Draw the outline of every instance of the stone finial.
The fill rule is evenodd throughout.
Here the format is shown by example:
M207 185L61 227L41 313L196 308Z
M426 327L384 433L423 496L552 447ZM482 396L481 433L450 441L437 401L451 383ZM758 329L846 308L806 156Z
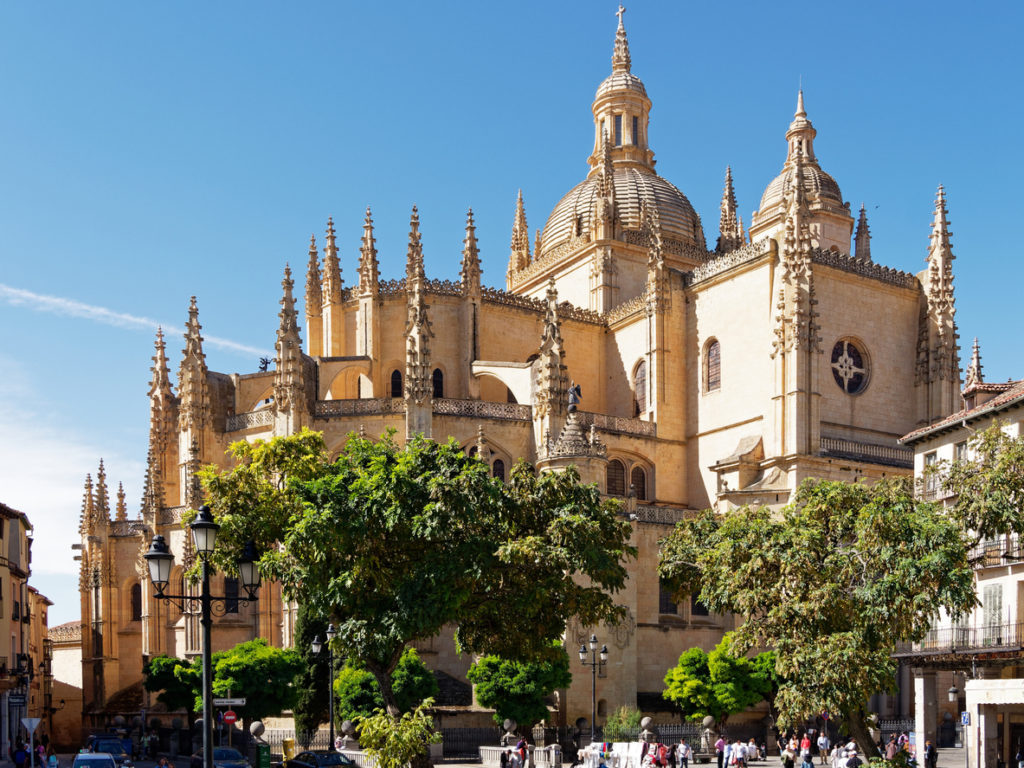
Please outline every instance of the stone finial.
M717 253L725 253L736 249L742 246L744 241L742 222L737 212L737 205L731 172L731 167L727 166L723 194L720 206L720 233L716 249Z
M101 458L99 464L95 489L95 511L96 517L100 520L105 521L109 520L110 512L109 494L106 479L106 474L103 459Z
M180 404L178 425L180 430L199 429L209 426L211 413L209 384L207 378L208 371L202 345L201 326L198 321L198 312L195 295L190 300L189 317L184 336L186 343L178 376Z
M854 241L855 245L854 254L856 259L863 262L871 262L870 233L866 211L864 204L861 205Z
M370 207L367 206L364 219L362 241L360 249L359 274L359 285L360 295L366 296L377 294L379 287L379 270L378 253L375 246L374 226Z
M607 131L602 131L601 156L601 173L598 184L598 195L603 198L612 198L614 195L614 167L611 146Z
M510 248L509 273L513 273L526 268L529 264L531 259L528 228L522 191L518 190Z
M94 488L91 474L87 473L85 480L80 525L80 533L84 535L93 528L95 521L95 507Z
M618 20L612 60L612 68L613 72L629 72L631 68L631 60L626 33L623 22L623 16L625 12L625 8L620 4L617 12Z
M117 497L115 519L119 521L123 521L127 519L127 512L125 496L125 492L123 487L123 483L119 482Z
M938 187L935 203L932 229L930 237L930 248L927 260L930 261L934 258L947 258L951 260L955 258L951 248L951 232L949 228L948 214L944 189L941 183Z
M983 383L983 378L979 342L977 337L975 337L973 343L971 360L965 373L964 386L965 390L976 384Z
M343 282L341 272L340 261L336 244L336 236L332 218L329 217L327 224L326 239L324 250L323 285L322 291L324 304L336 305L341 303L343 298Z
M425 278L424 260L422 248L421 237L419 230L419 219L417 206L413 205L410 218L410 228L407 255L407 268L406 272L407 282L406 290L410 290L414 281L422 282Z
M461 287L464 294L477 295L480 291L480 280L482 271L476 235L472 207L467 210L467 216L463 250L462 255L460 274Z
M282 308L278 315L280 320L275 346L274 408L278 413L289 412L294 413L300 410L304 387L304 374L302 362L301 342L293 292L294 281L292 280L290 266L286 264L281 285L283 293L280 303Z
M322 313L323 296L322 289L322 278L315 235L311 234L309 249L304 301L306 318L320 317Z
M797 108L793 119L786 133L786 138L789 145L787 164L792 164L795 160L795 153L799 149L803 155L803 159L812 164L816 164L813 146L813 140L816 135L816 131L808 118L804 105L802 88L798 93Z

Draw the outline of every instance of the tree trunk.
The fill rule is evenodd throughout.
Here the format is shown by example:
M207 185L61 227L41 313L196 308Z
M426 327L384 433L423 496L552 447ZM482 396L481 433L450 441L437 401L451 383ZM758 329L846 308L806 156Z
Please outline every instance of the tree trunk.
M864 755L866 764L873 757L882 757L877 745L871 735L869 731L863 711L856 711L848 714L845 720L849 732Z
M377 681L380 689L387 713L393 718L397 720L401 715L393 690L391 671L368 665L369 670Z

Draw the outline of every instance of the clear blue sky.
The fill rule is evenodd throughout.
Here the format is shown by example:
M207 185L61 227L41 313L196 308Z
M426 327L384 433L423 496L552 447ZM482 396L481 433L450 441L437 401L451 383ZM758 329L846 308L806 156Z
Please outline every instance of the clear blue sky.
M583 175L592 137L590 105L596 86L610 71L616 2L5 3L0 6L0 266L0 499L26 512L36 525L34 582L55 601L50 624L78 618L77 568L68 546L76 539L83 478L103 456L113 485L125 482L131 517L137 513L148 427L147 394L154 321L181 328L190 295L197 294L204 334L224 341L206 348L212 369L253 371L260 352L272 350L283 264L289 260L302 276L310 232L320 240L328 215L337 222L345 282L353 284L363 209L373 206L384 277L398 277L403 269L410 206L419 205L428 271L432 277L456 277L466 207L475 211L487 284L503 285L516 189L523 188L531 231ZM654 103L650 136L660 173L681 188L698 210L713 244L725 166L731 164L745 221L785 159L785 136L801 77L819 159L854 207L868 205L874 260L916 273L924 264L935 189L946 184L954 239L958 320L964 348L978 335L989 380L1024 377L1014 310L1020 299L1021 120L1020 3L868 2L853 4L644 2L629 3L625 18L634 65ZM175 334L168 345L174 373L183 341Z

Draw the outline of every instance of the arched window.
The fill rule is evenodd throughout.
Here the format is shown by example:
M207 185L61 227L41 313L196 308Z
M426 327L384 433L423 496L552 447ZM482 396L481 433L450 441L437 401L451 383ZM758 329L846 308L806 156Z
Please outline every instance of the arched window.
M444 398L444 379L443 372L437 368L433 370L432 378L433 398Z
M142 618L142 591L141 584L135 583L131 589L131 621L140 621Z
M647 387L647 382L646 361L641 361L635 366L633 377L634 403L634 416L638 416L646 412L647 408L647 401L646 397Z
M504 482L505 480L505 466L503 460L497 459L493 462L492 469L492 476Z
M403 382L402 373L398 370L394 370L391 376L391 397L395 398L404 397L403 386Z
M646 474L643 468L639 466L635 466L631 471L630 480L633 493L638 500L647 500Z
M623 463L617 459L613 459L607 464L606 477L607 494L615 496L625 496L625 468Z
M720 389L721 385L721 356L720 345L717 340L710 340L705 347L704 372L704 387L706 393Z
M659 613L665 615L678 615L678 606L674 599L674 595L671 589L666 586L664 582L659 581Z

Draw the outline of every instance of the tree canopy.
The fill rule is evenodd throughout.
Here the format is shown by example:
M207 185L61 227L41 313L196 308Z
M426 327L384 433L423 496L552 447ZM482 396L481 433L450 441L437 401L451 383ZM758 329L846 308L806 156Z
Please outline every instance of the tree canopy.
M960 527L933 504L916 501L909 480L885 479L872 486L809 479L800 485L791 503L777 513L765 508L740 507L720 515L709 511L679 524L663 543L660 575L681 592L699 591L699 599L715 612L737 614L746 619L732 637L738 654L755 647L773 648L776 652L775 669L782 681L775 702L782 724L827 711L840 715L865 754L878 755L865 724L865 704L872 694L893 689L895 665L891 657L897 642L922 638L942 609L959 616L975 604L973 577Z
M721 727L729 717L773 696L780 683L775 672L775 656L773 652L762 652L752 659L736 653L732 641L732 635L728 633L710 653L698 648L692 648L682 653L676 666L668 670L664 680L666 687L662 696L678 705L687 719L698 720L710 715Z
M494 721L499 724L509 717L528 729L549 716L546 700L555 690L568 687L572 680L569 657L563 645L559 640L552 644L555 651L551 658L526 662L490 655L482 657L473 663L467 673L468 680L474 684L476 697L480 704L495 710Z
M617 502L602 500L596 487L581 484L575 470L539 474L525 462L515 465L507 484L491 477L486 464L465 454L454 440L442 444L417 437L400 447L389 432L377 442L352 434L337 461L326 460L322 436L304 430L301 434L231 448L240 465L221 473L209 468L203 475L208 497L226 544L220 557L233 560L246 540L254 538L263 551L260 566L264 574L279 580L287 597L307 604L338 627L336 644L378 678L388 712L397 716L391 676L408 642L432 637L449 624L458 625L457 641L462 652L499 654L511 658L546 658L572 615L586 625L620 618L625 610L612 597L626 582L625 559L636 555L629 543L630 524L617 516ZM530 631L507 632L508 615Z
M380 687L375 677L363 667L347 664L338 673L334 681L336 721L354 720L359 717L368 717L385 706ZM436 679L423 663L415 649L409 647L402 655L392 675L395 703L402 713L410 712L428 698L434 699L439 691Z
M304 662L295 650L270 647L265 639L259 638L213 654L211 659L213 674L212 688L214 696L225 697L229 695L246 698L246 705L238 709L247 721L280 714L294 705L297 691L293 683ZM175 657L157 656L150 660L145 669L144 687L151 692L161 691L156 698L172 710L186 709L199 712L202 708L202 681L201 656L189 662Z

